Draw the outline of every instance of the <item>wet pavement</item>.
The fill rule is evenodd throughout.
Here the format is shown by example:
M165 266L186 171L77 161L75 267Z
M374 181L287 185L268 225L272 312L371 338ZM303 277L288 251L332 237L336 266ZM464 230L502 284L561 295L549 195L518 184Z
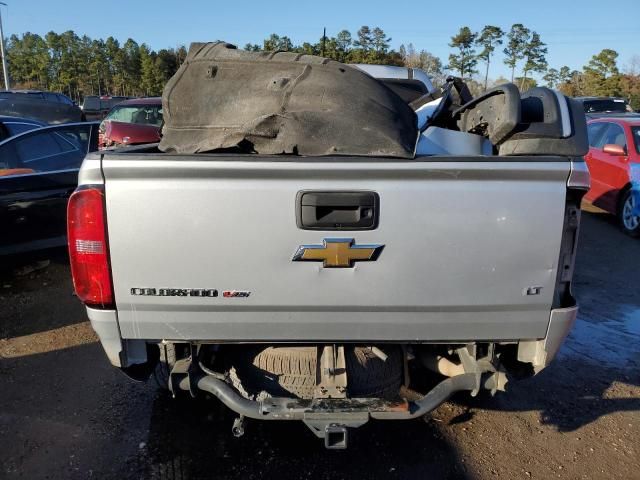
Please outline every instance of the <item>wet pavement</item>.
M84 309L71 294L71 284L64 251L47 255L51 264L32 272L7 269L0 280L0 478L192 479L197 478L448 478L544 478L640 478L640 241L623 236L608 215L584 214L574 288L581 306L578 322L554 364L537 376L511 385L510 392L495 397L458 395L424 419L407 422L372 422L352 432L348 451L328 451L302 423L248 422L245 436L236 440L230 433L233 417L214 400L187 401L171 399L148 384L133 383L109 365L86 320Z

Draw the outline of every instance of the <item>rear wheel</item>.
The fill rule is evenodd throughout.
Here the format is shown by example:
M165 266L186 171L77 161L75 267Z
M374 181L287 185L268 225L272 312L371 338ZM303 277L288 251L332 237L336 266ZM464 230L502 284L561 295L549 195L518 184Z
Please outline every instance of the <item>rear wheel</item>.
M619 211L618 215L620 226L623 232L633 237L637 237L640 236L640 217L633 214L634 208L636 207L635 202L635 198L631 191L627 191L624 195Z

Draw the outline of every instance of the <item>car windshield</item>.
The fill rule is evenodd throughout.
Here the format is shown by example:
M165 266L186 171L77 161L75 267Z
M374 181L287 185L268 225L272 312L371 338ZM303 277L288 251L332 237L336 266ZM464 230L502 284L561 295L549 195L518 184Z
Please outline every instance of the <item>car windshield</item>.
M84 98L83 108L85 111L100 110L109 110L115 105L127 99L127 97L105 97L89 96Z
M631 127L632 134L636 150L636 152L640 154L640 126L634 126L636 127Z
M92 96L87 96L89 97L85 97L83 104L83 109L86 110L97 110L100 106L100 102L98 97Z
M162 125L162 105L127 105L125 106L118 106L113 108L106 118L106 120L111 120L120 122L153 125L159 127Z
M627 104L624 100L620 99L600 99L598 100L591 100L583 102L585 113L604 112L617 112L622 113L628 111Z

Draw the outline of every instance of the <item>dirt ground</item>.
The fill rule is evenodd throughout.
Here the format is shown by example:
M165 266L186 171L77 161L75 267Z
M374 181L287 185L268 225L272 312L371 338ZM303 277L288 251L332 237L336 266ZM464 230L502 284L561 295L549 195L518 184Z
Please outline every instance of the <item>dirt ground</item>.
M579 320L555 363L538 376L512 385L509 393L494 397L458 395L424 419L407 422L372 422L352 432L348 451L326 451L319 440L301 423L249 422L244 437L237 439L230 434L232 418L215 400L188 402L172 399L156 391L152 385L134 383L110 366L86 320L84 309L73 296L65 252L49 253L50 265L31 273L6 265L0 280L0 478L104 479L285 478L433 478L490 479L495 478L640 479L640 241L622 235L607 215L584 214L574 291L581 305Z

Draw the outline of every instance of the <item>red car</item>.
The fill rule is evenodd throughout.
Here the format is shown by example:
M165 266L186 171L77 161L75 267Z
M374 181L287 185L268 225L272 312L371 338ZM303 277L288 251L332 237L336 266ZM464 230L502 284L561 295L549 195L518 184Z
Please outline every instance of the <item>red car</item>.
M640 118L626 118L622 117L613 117L599 118L588 122L589 152L585 157L591 176L591 187L585 197L587 201L600 208L617 216L621 227L624 232L632 236L640 236L640 216L638 216L638 183L640 179Z
M134 145L158 142L161 136L161 129L163 121L162 112L162 102L160 97L125 100L113 107L100 125L99 134L99 142L100 148Z

